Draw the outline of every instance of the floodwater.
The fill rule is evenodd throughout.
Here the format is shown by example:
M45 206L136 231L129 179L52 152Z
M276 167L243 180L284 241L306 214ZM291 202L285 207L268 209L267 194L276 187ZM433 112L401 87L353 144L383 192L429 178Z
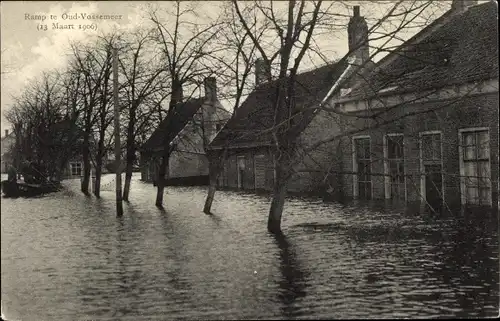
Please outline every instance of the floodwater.
M288 200L283 219L284 238L272 236L266 230L269 197L231 192L217 192L212 215L204 215L201 210L206 192L202 187L168 187L165 197L165 210L161 211L154 206L155 188L139 181L136 176L133 181L130 204L125 204L123 218L115 217L113 183L106 184L101 199L88 198L78 193L78 180L66 181L67 188L62 192L30 200L1 198L1 298L3 316L8 320L159 320L182 319L255 319L445 317L464 317L497 316L499 309L498 217L434 217L429 216L295 199ZM112 175L104 178L111 183Z

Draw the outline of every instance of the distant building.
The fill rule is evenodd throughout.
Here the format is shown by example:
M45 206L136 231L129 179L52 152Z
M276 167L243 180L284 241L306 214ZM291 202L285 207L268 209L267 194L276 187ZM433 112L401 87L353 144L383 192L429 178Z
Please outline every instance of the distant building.
M141 180L152 182L157 180L164 149L170 146L174 148L169 160L167 176L167 185L202 185L208 183L208 163L205 148L230 117L230 113L224 109L217 96L216 78L210 77L204 80L205 97L187 100L176 105L140 149L141 158Z
M13 161L11 152L16 140L13 132L9 132L9 130L5 130L5 135L1 139L1 173L6 173L8 165L12 163Z

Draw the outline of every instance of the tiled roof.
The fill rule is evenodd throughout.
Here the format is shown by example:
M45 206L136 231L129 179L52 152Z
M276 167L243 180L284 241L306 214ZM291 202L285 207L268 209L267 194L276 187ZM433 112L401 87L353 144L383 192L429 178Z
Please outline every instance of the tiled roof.
M350 93L342 98L349 99L361 99L389 93L397 93L428 90L445 86L498 78L498 19L497 6L491 2L471 7L466 11L455 15L436 30L432 32L422 41L415 44L405 43L397 51L389 55L399 55L384 67L378 68L364 80L356 85ZM419 35L429 31L425 28Z
M273 127L274 119L274 105L276 94L277 85L282 81L288 81L288 78L262 84L255 89L235 112L233 116L215 138L210 145L211 148L247 146L261 146L268 145L272 142L270 133L264 131ZM337 63L326 65L307 72L296 75L295 98L296 109L293 113L297 115L293 118L293 128L290 135L297 135L308 125L312 118L314 113L313 106L318 104L326 95L331 87L340 76L347 66L347 63L344 59Z
M204 102L204 98L198 98L196 99L190 99L186 102L178 103L174 108L160 124L147 141L143 145L141 149L143 151L150 151L156 148L162 147L170 143L179 133L193 117L203 104Z

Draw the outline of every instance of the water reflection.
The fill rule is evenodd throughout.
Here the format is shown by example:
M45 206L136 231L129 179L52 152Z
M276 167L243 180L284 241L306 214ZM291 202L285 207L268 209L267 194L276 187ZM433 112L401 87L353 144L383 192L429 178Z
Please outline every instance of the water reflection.
M201 209L206 193L205 188L168 188L163 211L154 206L155 193L152 186L135 181L130 203L124 204L124 216L116 217L113 191L103 191L100 199L80 195L78 181L68 190L28 202L18 199L1 199L2 301L4 312L12 314L12 319L33 320L76 320L211 319L320 318L471 317L496 315L498 311L498 216L467 215L431 217L418 213L407 213L385 208L356 207L291 199L284 213L284 235L269 235L265 229L270 198L231 192L218 192L211 216L204 214Z
M279 248L280 270L282 277L279 283L279 288L280 290L277 296L282 305L282 315L288 319L295 317L301 314L296 312L299 310L294 304L296 300L306 296L306 292L305 273L301 270L300 263L297 259L296 253L287 237L282 233L273 235L273 236Z

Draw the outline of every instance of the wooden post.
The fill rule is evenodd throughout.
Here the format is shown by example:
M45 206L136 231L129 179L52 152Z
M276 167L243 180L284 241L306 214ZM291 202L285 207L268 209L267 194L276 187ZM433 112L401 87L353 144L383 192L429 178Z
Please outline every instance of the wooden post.
M117 216L122 216L123 214L122 194L121 179L121 159L120 155L121 151L120 138L120 119L118 95L118 56L117 49L113 47L113 85L114 107L114 123L115 145L115 158L116 164L115 168L116 174L116 196Z

